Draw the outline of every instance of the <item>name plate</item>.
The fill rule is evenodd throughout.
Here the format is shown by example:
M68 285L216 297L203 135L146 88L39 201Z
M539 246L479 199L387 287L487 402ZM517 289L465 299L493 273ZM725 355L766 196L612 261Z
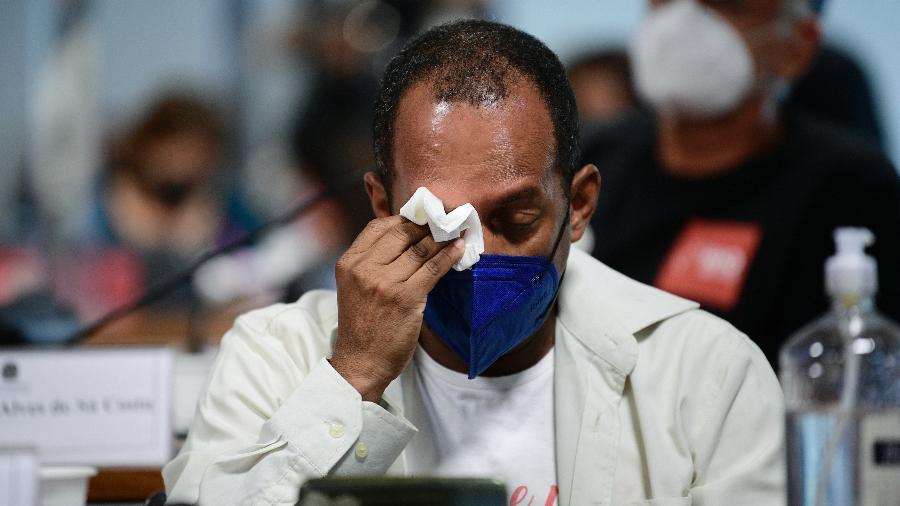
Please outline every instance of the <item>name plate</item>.
M168 461L172 452L171 419L171 395L172 351L164 348L122 348L116 349L36 350L0 350L0 447L34 447L42 464L108 466L160 466Z

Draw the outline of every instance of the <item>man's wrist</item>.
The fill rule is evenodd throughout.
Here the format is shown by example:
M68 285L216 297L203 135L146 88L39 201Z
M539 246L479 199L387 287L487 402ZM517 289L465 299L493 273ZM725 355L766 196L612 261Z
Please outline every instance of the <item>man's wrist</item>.
M379 403L383 393L390 381L382 379L379 375L367 370L359 364L349 364L342 360L333 357L328 360L331 365L352 387L358 391L363 401L367 401Z

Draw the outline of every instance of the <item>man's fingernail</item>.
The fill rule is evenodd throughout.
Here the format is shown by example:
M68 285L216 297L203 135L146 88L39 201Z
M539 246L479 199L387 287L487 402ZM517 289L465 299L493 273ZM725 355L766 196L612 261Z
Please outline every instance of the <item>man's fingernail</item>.
M461 238L456 238L453 243L454 247L460 250L464 250L465 246L465 241Z

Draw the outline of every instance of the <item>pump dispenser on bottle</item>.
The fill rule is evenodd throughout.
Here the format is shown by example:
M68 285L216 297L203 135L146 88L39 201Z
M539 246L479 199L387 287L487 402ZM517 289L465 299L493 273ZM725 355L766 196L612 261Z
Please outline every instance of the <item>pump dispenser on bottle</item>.
M895 504L900 494L900 482L897 478L897 470L900 465L900 328L877 313L873 301L877 288L877 267L873 258L865 254L865 247L873 243L874 237L868 229L840 228L835 231L836 254L827 260L825 268L827 291L832 300L831 311L798 331L780 351L781 378L786 401L788 469L788 504L806 506L839 505L872 505Z
M829 295L844 305L852 305L858 303L860 299L873 297L877 290L877 266L875 261L872 257L865 254L865 248L874 243L874 236L867 228L838 228L834 234L836 246L836 254L827 260L825 269L826 289Z

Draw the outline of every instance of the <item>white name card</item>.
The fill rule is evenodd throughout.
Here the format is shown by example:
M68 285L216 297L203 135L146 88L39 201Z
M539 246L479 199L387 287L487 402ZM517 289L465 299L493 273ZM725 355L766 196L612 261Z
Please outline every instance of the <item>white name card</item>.
M36 453L31 449L0 448L0 506L36 506L38 502L38 466Z
M164 348L118 348L112 349L37 350L0 350L0 447L35 447L41 464L109 466L160 466L171 458L171 393L172 351Z

